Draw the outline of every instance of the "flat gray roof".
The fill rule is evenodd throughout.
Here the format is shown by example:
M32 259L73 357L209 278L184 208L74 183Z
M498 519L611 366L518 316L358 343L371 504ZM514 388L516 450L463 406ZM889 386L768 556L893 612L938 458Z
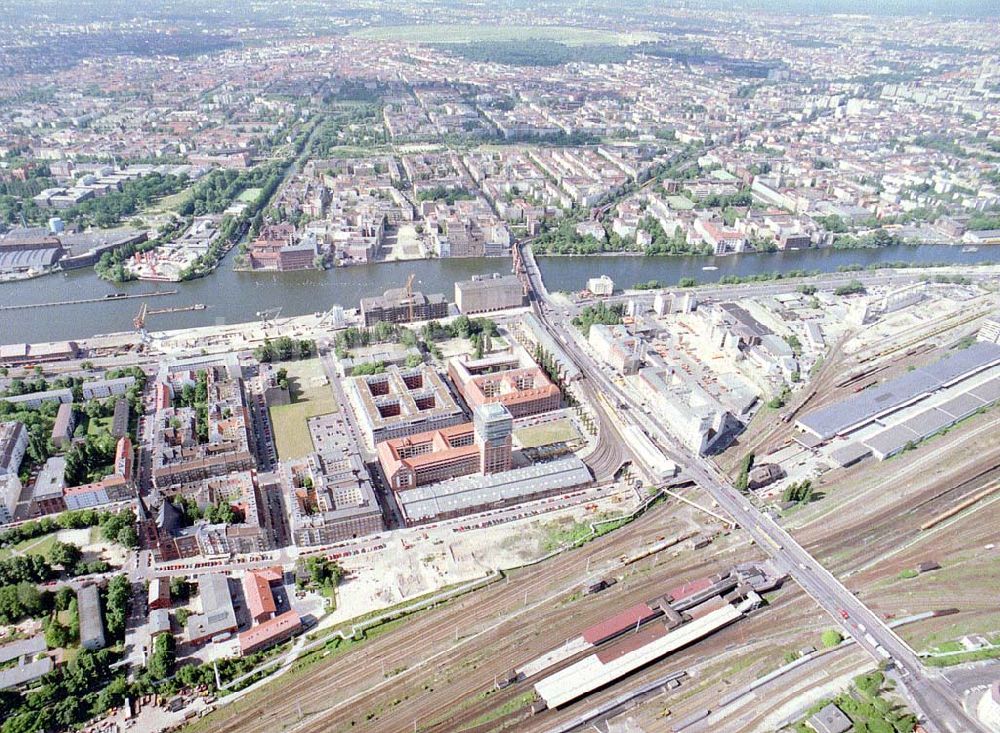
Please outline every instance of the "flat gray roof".
M56 389L40 392L27 393L19 395L9 396L4 398L7 402L16 404L23 403L29 403L35 400L42 400L40 401L53 400L69 403L73 402L73 397L72 390L65 388Z
M189 617L187 626L190 639L194 640L212 636L232 629L238 626L227 576L217 573L211 573L198 577L198 593L202 607L202 613Z
M901 450L905 447L908 442L915 442L921 439L921 436L905 427L898 425L886 429L863 441L881 459L887 457Z
M16 658L23 656L32 655L45 651L47 647L44 639L44 635L40 634L30 638L16 641L0 646L0 663L4 663Z
M986 403L991 403L1000 399L1000 377L996 377L968 391L968 394L972 395L982 400Z
M1000 345L983 342L978 342L968 348L951 353L934 363L906 373L829 406L813 411L798 419L798 426L824 439L828 439L851 428L861 425L882 414L889 412L932 392L1000 362Z
M532 496L546 492L570 488L590 483L593 479L585 464L575 455L497 474L467 476L395 493L403 512L410 521L430 520L440 515L453 512L470 512L479 507L502 503L506 504L529 500Z
M90 584L79 589L77 593L81 644L98 642L98 647L103 647L106 643L104 632L104 626L98 586Z
M902 426L918 434L922 439L928 437L953 424L956 420L951 415L936 408L930 408L930 409L922 411L902 422Z
M0 689L4 689L17 686L39 678L51 671L53 667L52 659L47 656L41 659L22 665L18 665L0 670Z
M852 441L830 452L830 456L832 460L842 467L849 466L872 454L871 449L858 442Z
M938 405L938 409L947 413L952 416L955 420L959 420L970 415L980 408L985 404L983 400L969 392L964 392Z

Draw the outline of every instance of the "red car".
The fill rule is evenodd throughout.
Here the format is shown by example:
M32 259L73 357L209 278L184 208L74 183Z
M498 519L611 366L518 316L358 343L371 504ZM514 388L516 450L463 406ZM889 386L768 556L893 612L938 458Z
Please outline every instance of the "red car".
M849 618L849 613L845 610L840 608L839 612L841 616L845 620Z

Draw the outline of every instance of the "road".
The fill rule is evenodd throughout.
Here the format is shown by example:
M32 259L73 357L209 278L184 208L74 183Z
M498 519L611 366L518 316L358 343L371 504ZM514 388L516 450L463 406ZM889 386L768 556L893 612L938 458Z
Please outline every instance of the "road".
M836 578L820 564L768 515L761 512L735 488L725 475L709 460L688 450L681 442L670 438L670 430L653 415L646 415L633 398L623 392L576 340L561 337L574 329L567 314L551 306L538 268L529 252L523 258L529 293L536 316L552 337L560 341L594 388L629 408L618 412L617 419L643 427L662 451L684 467L684 473L710 494L720 507L747 531L760 548L771 556L779 569L784 571L864 649L879 662L891 660L895 675L928 729L940 733L970 733L984 729L968 716L944 678L925 669L908 645ZM595 401L594 409L603 413L603 404Z

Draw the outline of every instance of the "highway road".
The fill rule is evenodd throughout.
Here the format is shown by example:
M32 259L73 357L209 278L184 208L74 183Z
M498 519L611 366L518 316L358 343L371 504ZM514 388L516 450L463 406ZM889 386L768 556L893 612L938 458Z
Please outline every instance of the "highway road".
M798 583L855 641L878 661L890 662L896 678L928 729L937 733L972 733L985 730L966 714L958 698L943 676L926 670L907 644L835 577L819 563L770 517L757 509L747 497L743 496L711 461L690 451L679 441L670 438L670 432L655 416L645 414L642 406L617 386L575 337L563 338L574 329L567 314L552 306L533 258L529 252L522 256L535 315L552 336L565 345L565 349L596 390L613 397L628 409L619 410L617 417L621 422L639 424L666 455L683 466L685 474L711 495L721 508L746 530L757 544L772 557L777 567ZM603 413L604 406L596 400L593 409Z

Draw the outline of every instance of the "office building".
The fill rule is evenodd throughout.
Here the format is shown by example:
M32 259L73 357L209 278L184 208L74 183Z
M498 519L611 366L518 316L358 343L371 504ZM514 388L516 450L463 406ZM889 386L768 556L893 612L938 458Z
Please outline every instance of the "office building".
M17 366L57 361L74 358L78 355L79 351L76 343L68 341L34 344L21 343L15 344L0 345L0 366Z
M201 606L201 613L189 616L187 624L187 630L190 643L197 644L210 640L214 637L234 632L238 627L235 610L227 576L219 573L208 573L198 577L198 596Z
M519 307L523 305L525 296L524 285L516 275L502 276L495 273L491 276L473 276L471 280L455 282L455 304L463 314L476 314Z
M302 624L300 616L294 610L290 610L269 619L239 634L238 639L241 655L245 656L288 640L302 631Z
M614 281L608 275L602 275L599 277L593 278L589 278L587 282L587 290L595 296L603 297L612 296L614 289Z
M73 395L69 387L46 391L5 397L4 400L18 407L24 407L32 409L36 409L46 402L73 403Z
M18 503L22 487L20 480L17 474L7 474L0 476L0 525L8 524L14 520L16 508Z
M338 446L323 450L323 454L311 454L302 460L282 465L283 479L290 505L290 529L294 545L299 547L327 545L379 532L384 529L383 517L364 461L355 448Z
M382 296L361 299L361 310L365 326L370 327L380 322L393 323L404 323L444 318L448 316L449 308L442 294L425 295L418 291L409 292L403 288L387 290Z
M57 450L64 451L68 449L72 441L75 424L75 420L72 403L61 403L58 409L55 421L51 435L51 441Z
M362 431L372 447L385 440L456 425L464 421L464 415L447 385L434 369L426 364L411 368L388 367L383 373L351 377L345 381L345 390Z
M448 367L449 375L470 409L486 404L495 403L503 404L515 419L557 409L561 406L562 396L560 390L541 369L529 360L523 360L511 354L502 354L481 359L458 357L450 359Z
M124 437L128 432L130 413L130 406L127 400L123 399L116 400L112 421L111 435L116 438Z
M495 473L509 470L511 463L512 418L506 408L497 403L476 408L473 422L386 441L379 443L377 449L380 464L391 488L396 492L476 473Z
M624 326L614 325L592 324L587 340L599 358L622 374L629 375L637 373L641 365L645 350L643 342L638 338L630 335Z
M446 519L473 513L506 507L566 492L573 488L590 484L594 480L586 465L577 456L568 456L558 459L498 473L482 475L472 474L399 492L395 495L407 526Z
M112 379L106 379L84 382L82 386L82 394L85 400L96 399L103 399L112 396L119 396L124 395L127 391L135 382L135 377L131 375Z
M166 577L158 577L150 579L147 597L147 603L149 611L165 609L169 609L171 605L170 586L170 579Z
M39 516L64 511L66 507L64 496L66 460L64 456L52 456L45 463L39 473L32 488L30 504L30 509L32 516Z
M504 405L497 403L488 403L475 408L473 415L473 423L476 443L480 448L480 465L479 472L485 474L501 473L510 470L513 424L512 415Z

